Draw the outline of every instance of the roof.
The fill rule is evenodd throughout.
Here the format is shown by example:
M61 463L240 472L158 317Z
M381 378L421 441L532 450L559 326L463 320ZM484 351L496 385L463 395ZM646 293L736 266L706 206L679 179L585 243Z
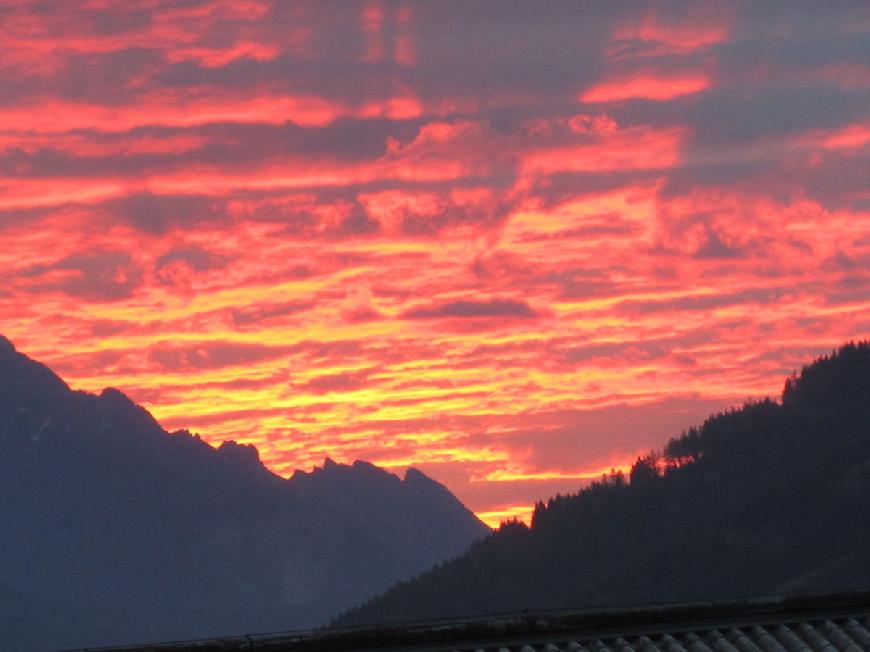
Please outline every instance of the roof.
M656 605L631 608L503 615L485 618L419 623L395 624L350 629L236 637L221 639L106 649L162 652L256 650L273 652L402 650L417 652L685 652L859 652L870 649L870 591L832 594L797 595L699 603Z

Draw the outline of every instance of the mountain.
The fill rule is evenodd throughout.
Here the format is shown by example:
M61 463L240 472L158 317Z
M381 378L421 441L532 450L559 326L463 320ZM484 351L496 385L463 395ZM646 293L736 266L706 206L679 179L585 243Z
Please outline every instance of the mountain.
M167 433L148 412L114 388L96 395L72 390L48 368L19 353L8 340L0 337L0 570L0 649L45 649L218 636L311 627L404 579L461 553L490 531L444 487L413 468L402 479L368 463L337 464L327 459L323 467L284 480L262 466L256 448L227 441L216 449L187 431Z
M537 504L530 529L521 523L508 523L460 557L399 585L366 604L334 620L334 625L440 618L492 613L717 599L794 592L870 588L870 394L870 343L848 344L830 356L818 360L787 380L780 403L765 399L713 417L636 462L628 478L613 473L575 495Z

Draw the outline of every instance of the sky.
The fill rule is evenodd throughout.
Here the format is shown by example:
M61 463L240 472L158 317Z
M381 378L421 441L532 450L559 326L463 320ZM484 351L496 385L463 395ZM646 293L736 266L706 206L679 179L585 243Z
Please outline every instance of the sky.
M22 351L49 365L76 389L120 388L171 430L187 428L215 444L228 439L257 445L264 464L280 475L334 461L368 460L399 474L412 465L440 481L490 524L512 515L527 519L535 499L575 490L608 469L627 468L636 457L718 410L780 392L786 375L847 340L870 337L870 6L865 2L393 2L285 2L278 0L173 0L44 2L4 0L0 6L0 331Z

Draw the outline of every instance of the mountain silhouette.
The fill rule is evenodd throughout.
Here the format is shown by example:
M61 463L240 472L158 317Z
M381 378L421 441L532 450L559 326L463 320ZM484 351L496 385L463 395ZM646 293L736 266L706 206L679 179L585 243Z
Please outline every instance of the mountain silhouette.
M96 395L72 390L48 368L17 352L10 342L0 336L0 599L0 649L50 649L206 637L311 627L404 579L461 553L490 531L444 487L412 468L403 479L363 461L346 466L327 459L323 467L284 479L264 468L254 447L227 441L216 449L188 431L166 432L149 413L115 388Z
M763 400L714 416L635 462L628 478L614 472L575 495L537 504L530 529L517 521L506 524L458 558L399 585L366 604L334 620L334 626L417 620L532 610L547 610L701 600L809 591L831 591L870 587L870 343L849 344L809 365L786 381L781 401Z

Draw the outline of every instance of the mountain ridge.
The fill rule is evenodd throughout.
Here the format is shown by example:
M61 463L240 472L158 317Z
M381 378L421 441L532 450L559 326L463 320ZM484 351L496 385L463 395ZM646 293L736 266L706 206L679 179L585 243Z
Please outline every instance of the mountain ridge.
M97 395L73 390L46 366L23 355L5 337L0 342L0 498L0 554L9 562L0 569L0 583L6 594L32 595L33 609L58 626L39 626L24 613L16 622L20 624L0 634L0 648L33 649L116 644L312 627L400 579L458 554L490 530L438 482L409 482L363 461L348 465L327 461L323 467L282 479L263 466L255 447L229 440L216 447L184 429L169 433L144 409L119 390L109 387Z

